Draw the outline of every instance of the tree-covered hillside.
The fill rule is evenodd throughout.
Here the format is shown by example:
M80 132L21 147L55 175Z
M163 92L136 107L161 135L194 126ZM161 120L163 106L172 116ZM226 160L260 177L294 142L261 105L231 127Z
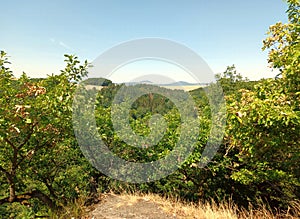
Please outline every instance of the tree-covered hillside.
M65 55L66 66L59 75L53 75L40 79L30 79L25 73L19 78L15 78L10 69L9 59L3 50L0 55L0 218L32 218L40 216L47 216L62 212L65 206L83 198L86 205L97 202L98 194L109 191L120 192L125 191L151 193L174 197L190 202L206 201L220 203L224 200L230 200L242 208L252 207L257 208L264 204L274 211L287 211L299 217L300 211L294 208L300 197L300 62L300 4L298 0L288 0L288 23L284 24L280 23L270 26L268 36L263 42L263 49L269 52L268 60L271 67L280 71L280 75L276 78L251 81L243 78L234 65L227 68L223 73L216 76L218 83L222 86L226 103L226 127L224 139L213 159L204 168L198 165L209 138L212 125L213 109L210 105L207 90L215 84L186 93L182 91L174 91L150 85L135 85L144 93L129 106L128 117L129 122L125 128L134 131L125 137L129 140L149 137L149 141L141 147L127 144L115 129L114 122L122 121L123 109L118 108L132 91L125 85L115 85L110 80L92 78L85 81L82 85L106 86L100 90L84 90L86 99L74 98L79 86L78 83L87 76L88 61L80 62L76 56ZM118 157L133 163L152 163L165 157L173 152L176 144L181 141L180 131L186 128L185 142L196 141L192 153L185 160L181 160L181 151L176 151L178 166L172 174L154 181L139 183L131 183L112 179L91 165L103 161L98 159L101 153L92 147L89 154L83 152L75 136L79 132L84 133L88 130L75 130L74 114L79 113L89 107L95 93L94 112L83 116L82 120L90 130L96 130L95 135L99 135L112 153ZM195 107L178 109L175 102L168 98L169 94L179 97L182 102L187 101L189 94L195 103ZM199 124L198 135L194 140L193 129L182 124ZM162 137L152 148L147 145L157 136ZM121 168L110 170L121 174L129 171ZM183 123L183 114L187 116L188 123ZM165 128L165 132L160 136L160 128ZM94 158L91 164L85 157ZM141 171L132 173L138 178ZM91 119L95 119L96 124L92 124ZM166 95L154 92L158 90ZM74 107L76 101L81 104ZM160 114L157 120L152 118ZM150 135L154 130L158 133ZM159 118L164 118L164 124Z

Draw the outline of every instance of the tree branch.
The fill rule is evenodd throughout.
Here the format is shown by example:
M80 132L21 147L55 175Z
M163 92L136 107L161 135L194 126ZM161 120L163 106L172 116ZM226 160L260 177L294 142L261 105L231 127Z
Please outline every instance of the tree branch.
M56 208L58 206L55 206L54 202L46 195L40 191L38 190L34 190L34 191L18 195L16 197L12 202L17 202L21 203L28 200L35 198L39 199L41 201L52 209ZM5 203L9 203L9 197L5 197L7 198L0 199L0 205L4 204Z
M7 143L15 150L17 149L13 143L7 138L4 138L4 141Z
M18 162L17 165L18 166L27 158L28 158L33 155L33 153L37 152L37 151L50 143L50 141L46 141L45 143L37 146L33 149L28 152L25 156L21 156L20 154L21 158Z
M19 149L21 149L29 140L33 133L34 127L39 123L34 123L32 126L30 131L23 142L23 143L20 144L18 148Z

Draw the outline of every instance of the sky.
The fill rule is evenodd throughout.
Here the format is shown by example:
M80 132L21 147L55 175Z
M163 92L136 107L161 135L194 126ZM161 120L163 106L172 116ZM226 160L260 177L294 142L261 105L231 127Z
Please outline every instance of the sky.
M31 77L44 77L48 74L57 74L64 66L64 54L76 54L81 61L86 59L91 62L106 51L121 43L140 38L159 38L171 40L184 45L197 53L208 65L214 74L224 72L227 66L234 64L238 72L252 80L263 78L274 77L277 73L268 68L267 57L267 51L262 51L262 40L266 38L266 33L269 26L279 21L287 22L286 13L287 6L283 0L253 0L249 1L233 0L205 0L150 0L105 0L53 0L49 1L39 0L1 1L0 23L1 27L0 38L0 50L6 51L10 57L11 65L14 75L18 77L24 71ZM191 81L183 70L169 63L164 63L157 61L142 60L128 64L117 70L109 77L115 82L125 82L138 76L138 72L147 72L147 74L159 74L163 72L171 72L173 79Z

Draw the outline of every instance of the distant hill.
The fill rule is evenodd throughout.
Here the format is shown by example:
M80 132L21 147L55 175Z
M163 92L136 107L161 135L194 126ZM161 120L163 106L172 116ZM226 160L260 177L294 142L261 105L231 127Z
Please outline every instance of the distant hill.
M146 80L142 80L144 81L133 82L135 81L131 82L126 82L123 84L131 86L133 85L142 84L150 84L155 85L152 81Z
M147 80L142 80L144 81L140 81L139 83L146 84L155 84L151 81Z
M155 83L151 81L147 80L142 80L144 81L132 82L126 82L123 84L129 85L146 84L150 84L160 86L169 86L167 87L172 86L201 86L199 85L204 86L208 84L206 83L192 83L184 81L179 81L171 83Z
M192 83L184 81L179 81L175 82L166 84L158 84L161 86L189 86L202 85L206 85L206 83Z
M89 78L84 81L82 82L86 85L101 86L108 86L112 84L112 81L108 79L102 78Z

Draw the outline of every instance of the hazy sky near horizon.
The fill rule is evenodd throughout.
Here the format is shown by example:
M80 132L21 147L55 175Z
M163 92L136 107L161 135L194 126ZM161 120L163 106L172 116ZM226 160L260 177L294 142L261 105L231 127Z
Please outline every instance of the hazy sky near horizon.
M226 67L235 63L237 69L242 75L254 80L261 78L273 77L277 74L268 68L267 57L267 52L262 52L261 47L269 26L279 21L287 22L286 13L287 6L283 0L259 0L245 1L235 0L219 1L189 0L185 1L175 0L171 1L161 0L142 1L132 0L113 0L109 1L97 0L60 0L42 1L33 0L21 1L23 0L2 1L0 17L1 30L0 39L0 50L5 50L10 57L14 74L18 77L24 70L30 77L42 77L52 73L59 73L59 69L64 69L63 54L76 54L80 59L92 61L105 51L116 45L129 40L150 37L160 38L172 40L187 46L200 55L207 63L215 74L225 71ZM115 82L128 81L128 76L144 70L153 74L174 69L173 67L155 65L151 66L148 61L144 65L133 63L116 73L112 78ZM174 80L189 80L179 69Z

